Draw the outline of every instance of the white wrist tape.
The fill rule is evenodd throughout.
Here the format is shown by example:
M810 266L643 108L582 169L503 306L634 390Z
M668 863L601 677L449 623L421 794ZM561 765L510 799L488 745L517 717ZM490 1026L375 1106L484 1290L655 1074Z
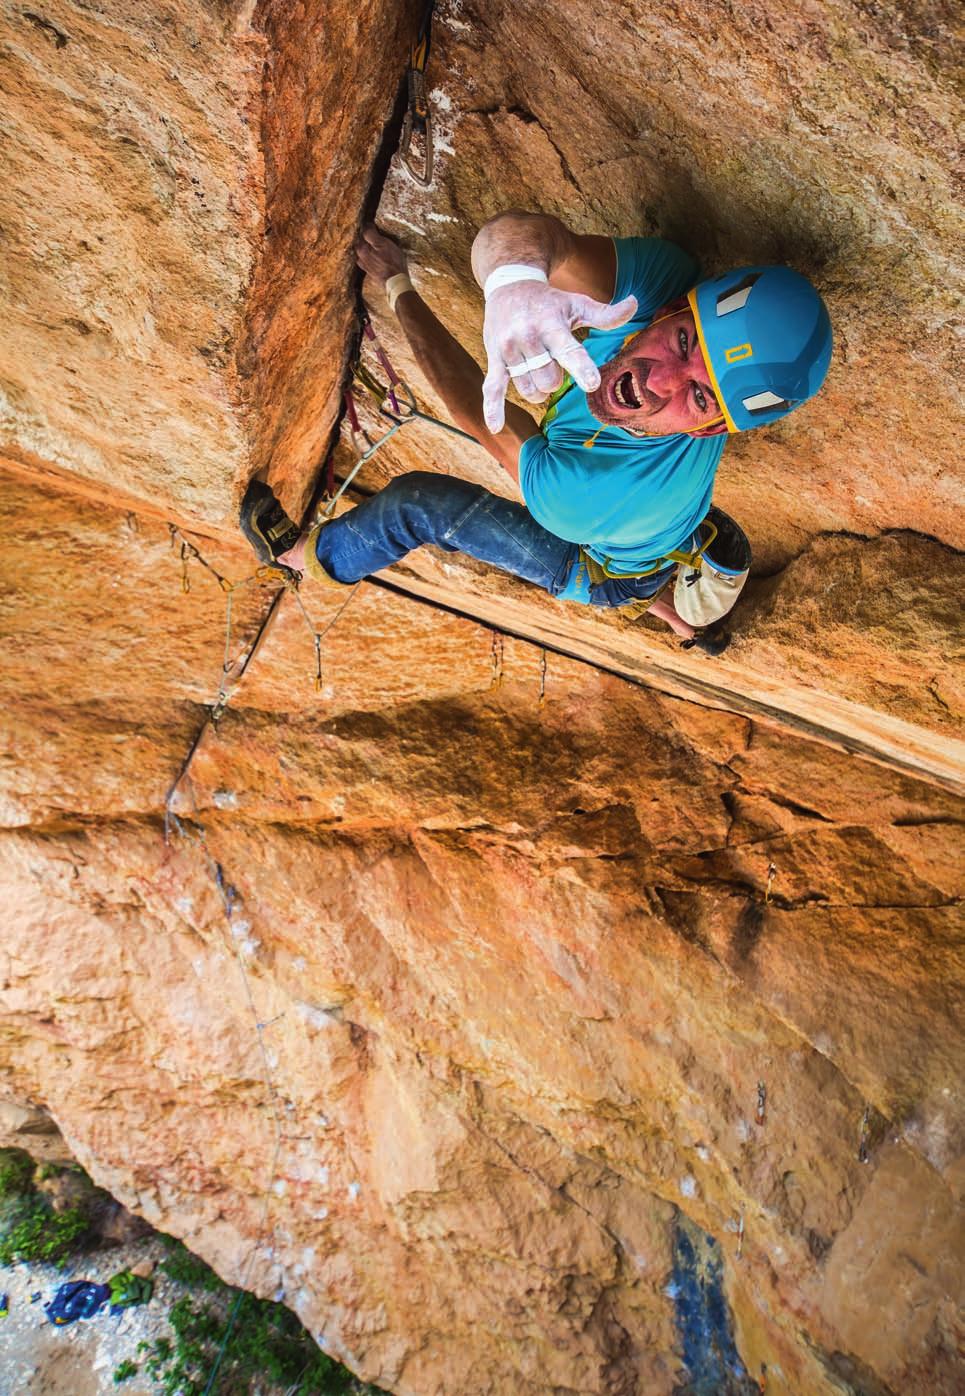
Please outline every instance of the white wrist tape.
M484 287L484 296L487 300L494 291L504 286L518 282L531 280L546 283L548 278L545 272L539 268L523 264L505 264L493 270L486 279Z
M394 275L385 282L384 289L387 297L390 310L394 313L398 299L403 293L415 289L407 273L402 272Z

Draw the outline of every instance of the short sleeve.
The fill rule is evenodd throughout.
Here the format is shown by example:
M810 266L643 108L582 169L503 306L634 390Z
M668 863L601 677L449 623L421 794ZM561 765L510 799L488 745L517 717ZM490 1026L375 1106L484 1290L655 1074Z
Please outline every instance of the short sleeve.
M575 453L550 446L545 436L541 434L529 438L522 444L519 460L519 484L526 506L535 519L556 536L568 541L579 542L593 533L596 521L593 515L594 481L587 469L586 452Z
M700 266L695 259L676 245L659 238L613 238L617 257L616 281L613 303L633 294L638 300L638 310L634 320L650 318L655 310L691 289L699 280Z

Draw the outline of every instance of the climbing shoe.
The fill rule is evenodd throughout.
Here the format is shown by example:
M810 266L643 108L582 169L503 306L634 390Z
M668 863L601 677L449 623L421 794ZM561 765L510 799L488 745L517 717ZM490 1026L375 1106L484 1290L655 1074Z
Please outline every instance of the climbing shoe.
M300 529L287 515L271 490L265 483L254 478L250 483L243 498L240 510L240 523L242 530L262 563L273 564L297 542L300 536Z

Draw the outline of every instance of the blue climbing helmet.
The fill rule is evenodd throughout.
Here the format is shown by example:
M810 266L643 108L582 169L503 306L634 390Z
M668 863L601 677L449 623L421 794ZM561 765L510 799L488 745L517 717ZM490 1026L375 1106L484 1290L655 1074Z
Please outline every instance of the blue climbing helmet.
M806 278L786 266L743 267L700 283L687 295L712 383L730 433L774 422L814 395L823 383L831 359L832 335L829 314L822 298Z

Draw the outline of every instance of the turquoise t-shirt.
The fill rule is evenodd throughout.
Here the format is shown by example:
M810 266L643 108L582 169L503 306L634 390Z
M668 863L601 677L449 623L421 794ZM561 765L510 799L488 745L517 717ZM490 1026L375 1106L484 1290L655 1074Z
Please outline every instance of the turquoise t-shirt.
M615 426L604 427L591 447L589 441L602 425L589 412L585 393L574 385L559 401L540 434L525 441L520 452L520 487L529 512L554 535L579 544L612 574L639 573L672 550L687 545L710 506L717 467L727 436L696 438L681 433L641 439ZM658 308L695 286L700 270L695 260L673 244L654 238L616 238L617 268L614 302L633 293L639 304L634 319L613 331L591 331L583 346L599 366L616 356L629 334L647 326Z

